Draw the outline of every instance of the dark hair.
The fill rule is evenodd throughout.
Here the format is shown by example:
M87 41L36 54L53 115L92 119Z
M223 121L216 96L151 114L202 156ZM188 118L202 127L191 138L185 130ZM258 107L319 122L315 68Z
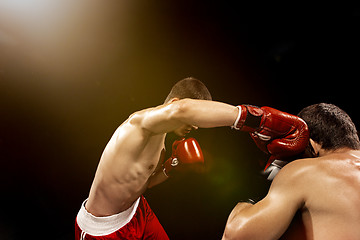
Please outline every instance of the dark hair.
M309 130L310 134L310 138L321 145L323 149L330 150L335 150L343 147L347 147L351 149L360 149L360 144L359 139L356 128L354 124L348 114L344 111L338 107L332 104L318 103L307 107L300 111L298 115L300 117L307 123Z
M170 92L165 101L165 103L169 101L170 99L175 98L183 99L186 98L197 99L208 100L212 100L211 94L210 93L205 85L199 80L192 77L188 77L177 82L172 88Z

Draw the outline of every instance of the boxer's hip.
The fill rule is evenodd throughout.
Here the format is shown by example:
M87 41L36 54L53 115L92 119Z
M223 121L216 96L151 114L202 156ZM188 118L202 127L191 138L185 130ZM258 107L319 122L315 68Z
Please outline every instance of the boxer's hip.
M130 222L134 216L138 207L140 200L140 196L132 205L131 207L124 211L110 216L102 217L97 217L88 212L85 207L86 199L83 203L80 209L76 218L76 222L83 233L89 234L93 236L103 236L108 235L120 229Z

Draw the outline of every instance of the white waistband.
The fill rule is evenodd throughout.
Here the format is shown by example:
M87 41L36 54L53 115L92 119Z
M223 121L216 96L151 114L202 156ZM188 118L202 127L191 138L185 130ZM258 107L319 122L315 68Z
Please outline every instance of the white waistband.
M83 203L78 213L77 218L77 223L81 230L86 233L95 236L101 236L110 234L118 230L127 224L134 216L138 206L140 200L140 196L133 204L130 208L120 213L114 215L103 217L97 217L88 212L85 207L86 199Z

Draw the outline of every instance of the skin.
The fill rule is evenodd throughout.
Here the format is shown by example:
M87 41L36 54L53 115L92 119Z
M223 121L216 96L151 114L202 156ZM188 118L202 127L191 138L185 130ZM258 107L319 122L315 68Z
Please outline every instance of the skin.
M334 240L332 239L360 240L360 151L344 148L333 151L325 150L311 139L311 143L316 153L319 153L319 157L299 160L290 163L283 168L275 178L266 197L255 205L247 203L240 203L234 208L229 217L224 231L223 240L236 239L259 239L263 240L270 239L278 239L287 231L283 239L321 239ZM288 228L292 220L295 227Z
M124 122L118 127L105 148L101 157L90 191L88 200L85 206L88 212L98 217L107 216L119 213L129 208L136 200L140 196L145 192L148 187L154 186L166 180L168 176L165 176L161 165L164 158L164 143L167 132L174 132L180 136L184 136L192 130L199 128L206 128L226 126L232 126L234 123L238 114L238 109L233 106L219 102L213 101L173 98L168 103L152 108L145 109L134 113Z

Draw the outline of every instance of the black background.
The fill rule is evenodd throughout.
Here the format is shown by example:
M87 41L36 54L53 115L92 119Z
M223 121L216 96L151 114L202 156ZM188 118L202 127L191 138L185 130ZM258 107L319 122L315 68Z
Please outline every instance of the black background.
M99 1L61 2L67 5L60 10L52 6L53 13L47 8L24 6L18 12L14 6L10 10L2 3L0 10L7 13L0 16L0 159L1 163L0 184L0 239L23 239L28 235L41 239L73 239L74 220L81 203L87 196L101 153L114 130L134 111L161 104L174 82L189 76L197 77L207 85L215 100L235 105L245 103L261 106L265 105L296 114L304 107L319 102L333 103L344 109L359 127L360 119L358 111L359 43L360 10L351 8L303 6L249 6L221 1L150 1L139 3L126 3ZM206 171L202 174L188 174L174 178L145 192L145 196L171 239L221 239L228 214L237 202L251 197L264 196L268 185L259 175L259 161L268 157L260 152L247 134L227 128L199 129L193 135L201 143L206 159ZM174 136L169 135L167 145L169 149ZM33 12L34 18L27 17L28 11Z

